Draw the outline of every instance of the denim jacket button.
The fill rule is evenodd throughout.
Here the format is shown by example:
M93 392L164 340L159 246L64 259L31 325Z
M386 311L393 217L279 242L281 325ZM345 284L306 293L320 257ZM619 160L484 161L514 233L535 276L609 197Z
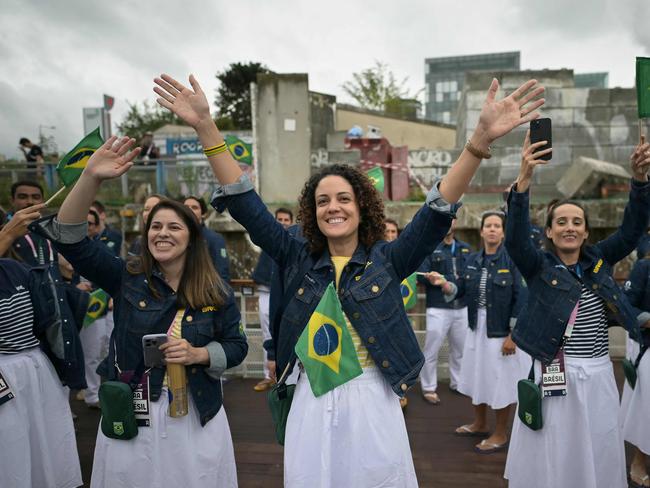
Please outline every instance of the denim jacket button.
M401 386L402 391L407 391L408 387L404 382Z
M139 306L142 308L145 308L146 306L146 301L142 300L139 302Z
M186 318L187 323L188 322L192 322L193 321L193 317L190 315L189 314Z
M378 285L374 285L371 287L371 291L374 293L377 293L379 291L379 287Z
M390 364L389 363L387 360L383 360L385 361L382 361L382 367L387 368L388 368Z
M193 374L196 374L197 372L197 368L193 367L191 370L192 375Z
M304 290L303 288L299 288L297 292L298 294L298 295L302 296L304 294Z
M555 279L554 278L551 282L551 283L553 286L557 285L557 280Z
M353 318L355 319L359 319L360 317L360 313L358 312L354 312L353 314Z
M355 276L355 281L360 281L361 277L362 276Z
M373 344L374 344L376 339L375 338L374 336L370 336L368 339L368 343Z
M594 290L598 289L598 284L594 283L592 286L592 287Z

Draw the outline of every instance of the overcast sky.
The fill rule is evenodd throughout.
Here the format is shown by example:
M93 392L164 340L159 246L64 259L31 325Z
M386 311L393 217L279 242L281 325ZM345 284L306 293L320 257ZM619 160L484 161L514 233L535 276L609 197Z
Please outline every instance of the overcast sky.
M116 98L112 121L120 122L130 102L153 100L152 77L163 71L183 79L193 71L212 100L217 85L214 75L232 62L261 61L277 73L308 72L310 89L342 97L341 84L350 79L351 74L373 65L376 59L388 64L398 79L409 76L408 85L413 92L424 87L424 58L431 57L520 50L522 69L573 68L576 72L609 71L610 86L631 87L634 83L634 56L650 56L650 3L646 0L541 0L441 1L407 0L403 2L379 0L372 1L214 0L101 1L93 0L2 0L0 9L0 153L10 157L18 156L17 143L22 135L37 141L40 126L56 126L43 132L55 135L60 151L68 150L82 138L82 107L101 106L104 92Z

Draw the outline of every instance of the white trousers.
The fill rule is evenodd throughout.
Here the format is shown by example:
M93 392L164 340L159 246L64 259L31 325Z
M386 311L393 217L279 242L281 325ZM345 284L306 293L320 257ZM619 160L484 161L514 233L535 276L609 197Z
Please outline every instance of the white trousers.
M99 402L98 391L101 383L101 379L96 370L104 356L102 354L106 341L106 329L107 331L106 316L99 318L87 327L82 327L79 334L84 354L85 372L85 376L87 384L84 400L87 404Z
M267 286L258 286L258 311L263 340L264 341L271 339L269 310L270 302L270 292ZM263 366L265 378L269 379L270 373L267 364L268 359L266 350L263 348L263 355L264 361Z
M423 353L425 361L420 374L421 387L423 392L435 392L438 386L437 377L437 372L439 352L447 336L449 343L449 361L450 387L456 390L458 386L463 349L468 327L467 307L459 309L426 308L426 335Z

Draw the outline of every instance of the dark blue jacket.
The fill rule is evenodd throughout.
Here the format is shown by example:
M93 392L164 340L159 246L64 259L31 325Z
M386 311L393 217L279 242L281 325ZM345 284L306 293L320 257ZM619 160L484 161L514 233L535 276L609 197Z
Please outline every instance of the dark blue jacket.
M427 200L432 206L424 205L395 242L379 241L369 249L360 244L341 274L338 291L343 310L379 369L397 394L401 395L416 381L424 359L411 325L404 309L400 288L401 281L416 270L423 260L445 236L455 213L456 206L442 210L431 208L437 204L443 205L436 188L430 194ZM290 282L307 261L309 270L302 279L299 287L284 311L276 344L277 371L282 372L292 356L297 341L328 285L334 281L334 269L328 250L319 255L312 255L306 242L293 238L275 219L255 192L246 176L237 183L223 187L218 185L212 204L220 213L227 207L231 215L247 229L253 242L270 255L285 271L285 284Z
M25 264L30 267L42 265L46 265L52 263L58 263L58 257L56 249L48 240L36 233L29 232L25 235L15 240L12 246L14 251Z
M271 283L273 267L273 259L266 253L263 250L260 254L257 264L253 272L251 277L256 284L265 286L270 287Z
M207 244L208 250L217 271L225 283L230 282L230 275L229 264L225 240L221 234L208 228L204 225L201 226L203 236Z
M487 336L491 338L507 337L511 331L511 325L518 316L526 297L526 290L525 283L513 261L502 244L494 255L485 255L484 250L473 253L466 259L464 272L457 282L458 291L457 297L465 297L468 309L468 324L471 330L476 330L478 313L479 288L482 268L486 267L488 271L486 287L486 314Z
M428 272L435 271L445 276L448 281L454 282L458 279L459 275L463 273L465 262L471 251L468 243L455 239L451 245L441 242L431 255L427 256L418 270L422 272ZM442 292L441 287L432 285L425 277L418 275L417 280L421 283L425 285L426 295L426 308L458 309L466 306L465 298L459 298L450 302L446 301Z
M103 244L85 238L81 241L73 244L55 243L56 247L80 273L109 293L114 301L114 329L108 356L99 366L98 373L110 379L117 379L117 372L113 366L116 352L119 366L122 371L135 370L143 363L142 338L144 334L166 333L177 311L176 293L168 286L160 273L156 271L152 277L152 286L158 291L159 297L153 296L144 274L132 274L127 271L125 261L114 256ZM246 355L248 347L232 291L220 308L207 306L199 310L187 309L182 324L182 337L195 347L203 347L215 341L221 345L225 359L224 369L233 367L241 363ZM207 373L207 366L195 364L186 367L190 392L199 412L201 424L205 425L221 409L222 397L220 379ZM154 402L160 397L165 368L153 368L150 373L150 396Z
M571 313L580 298L582 285L553 252L537 250L529 237L529 193L511 191L509 197L509 211L506 228L506 248L528 284L528 299L519 316L512 338L518 346L535 358L549 364L562 346L564 333ZM612 277L613 266L635 249L640 238L645 231L650 213L650 183L632 182L628 204L625 208L622 224L614 234L594 245L584 245L580 255L579 262L582 272L582 283L605 301L610 323L624 327L632 339L640 341L640 334L635 312Z
M624 287L625 293L632 306L636 308L637 316L640 320L638 320L639 326L650 320L650 257L644 259L640 259L636 262ZM641 330L643 341L646 345L650 345L650 329L642 328Z
M122 235L118 232L108 227L105 227L101 234L98 235L95 239L101 242L116 256L120 256L121 251L122 239Z

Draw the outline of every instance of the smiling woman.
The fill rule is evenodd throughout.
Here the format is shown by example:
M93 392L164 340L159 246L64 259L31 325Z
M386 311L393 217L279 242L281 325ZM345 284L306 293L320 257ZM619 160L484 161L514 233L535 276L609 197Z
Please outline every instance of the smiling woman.
M303 364L286 425L284 459L285 487L355 487L386 486L415 487L417 483L403 416L398 401L415 382L423 362L422 354L404 309L400 288L401 281L415 271L423 260L445 236L458 206L457 202L466 189L482 158L490 158L489 145L519 125L537 117L535 109L544 103L538 98L544 90L532 79L503 100L497 101L498 82L493 80L481 112L478 125L458 160L443 179L435 184L422 207L397 240L389 243L383 240L383 207L380 196L359 170L343 165L328 166L312 176L306 184L300 197L299 218L306 241L296 239L275 220L225 147L223 137L214 123L205 94L194 77L190 76L191 89L166 74L154 80L159 104L173 112L196 130L218 181L212 204L219 212L227 208L232 216L247 229L253 242L261 247L280 267L285 283L295 283L274 336L278 372L291 367L295 360L294 347L328 288L335 286L344 317L341 327L347 329L354 347L347 359L364 369L360 376L351 375L316 397L311 382L318 381L314 370ZM324 337L330 339L326 331L317 337L321 351L328 352L332 347L322 347Z

